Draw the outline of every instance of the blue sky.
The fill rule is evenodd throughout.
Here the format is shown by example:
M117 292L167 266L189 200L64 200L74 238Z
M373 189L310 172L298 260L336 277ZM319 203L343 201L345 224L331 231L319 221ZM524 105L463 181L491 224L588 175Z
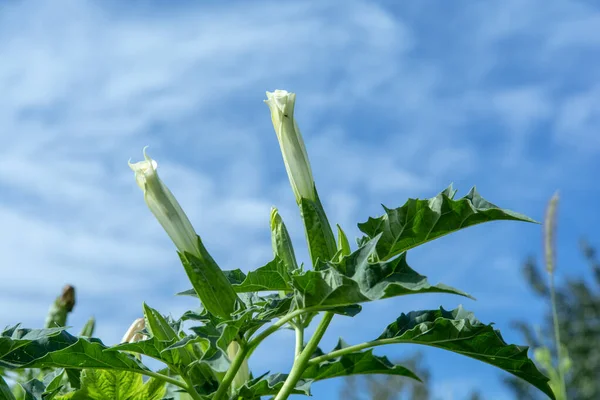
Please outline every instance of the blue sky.
M51 2L0 1L0 326L20 322L33 327L41 326L48 306L66 282L77 286L77 305L70 322L77 330L91 314L98 319L98 335L108 344L117 342L133 320L140 315L142 302L177 316L195 303L172 295L189 287L171 242L146 207L126 161L141 159L143 146L158 161L160 174L179 200L211 252L224 269L257 267L272 259L268 226L270 206L278 206L304 260L308 259L302 229L264 99L265 90L286 89L297 93L296 117L302 129L319 192L332 222L340 223L351 237L359 235L355 224L382 213L380 203L397 208L409 197L432 197L452 182L463 196L474 184L488 200L541 221L547 199L560 188L558 277L582 275L586 270L576 244L581 235L598 245L597 173L600 169L600 7L593 1L555 0L452 1L400 1L193 2L111 2L58 0ZM410 251L409 264L435 282L443 282L473 294L479 301L435 295L390 300L366 306L357 318L336 318L322 345L330 349L340 335L352 343L372 338L403 311L462 304L485 322L495 322L509 342L523 343L509 323L516 318L537 321L544 306L533 299L520 275L521 262L529 255L540 255L541 227L534 225L506 222L477 226ZM439 399L462 399L473 387L483 390L486 399L508 399L498 369L441 351L424 349L433 373L433 386ZM255 372L286 370L291 362L292 334L282 331L250 361ZM342 381L315 384L315 399L332 398ZM397 345L383 353L398 358L416 349Z

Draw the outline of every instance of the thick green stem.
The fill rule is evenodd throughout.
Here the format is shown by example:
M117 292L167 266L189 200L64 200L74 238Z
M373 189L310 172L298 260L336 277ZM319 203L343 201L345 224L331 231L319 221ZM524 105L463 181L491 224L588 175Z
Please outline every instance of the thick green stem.
M218 400L226 398L230 387L238 371L242 365L245 359L249 356L250 348L249 344L241 343L239 352L236 355L232 362L232 363L219 386L219 387L212 400Z
M187 386L186 391L194 400L202 400L202 398L199 393L198 393L194 387L193 382L188 378L184 376L186 375L181 374L182 379L186 382Z
M302 320L301 322L299 317L294 326L295 331L296 335L295 350L295 358L299 357L303 349L304 343L304 327L302 324Z
M286 400L292 392L305 370L309 362L310 358L316 349L320 341L328 327L334 315L332 312L326 312L323 317L316 330L304 349L296 359L295 358L294 364L283 386L277 395L274 400Z
M259 344L265 339L280 328L291 321L305 313L310 313L314 312L325 311L331 307L326 308L322 307L307 307L309 308L299 309L294 311L284 316L268 328L259 334L254 338L248 342L249 356Z

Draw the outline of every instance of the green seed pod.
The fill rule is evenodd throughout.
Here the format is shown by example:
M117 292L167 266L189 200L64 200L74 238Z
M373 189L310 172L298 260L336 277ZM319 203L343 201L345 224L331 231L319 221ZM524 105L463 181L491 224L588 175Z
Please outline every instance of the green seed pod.
M45 323L45 328L60 327L64 327L66 324L68 314L73 310L75 303L75 291L74 287L70 285L66 285L63 289L62 293L54 302L51 306L48 312Z
M95 319L94 317L90 317L90 318L86 323L82 329L79 336L92 337L95 327Z
M298 267L291 239L284 223L276 208L272 206L270 220L271 235L273 251L274 255L278 257L282 260L289 271L292 271L298 268Z

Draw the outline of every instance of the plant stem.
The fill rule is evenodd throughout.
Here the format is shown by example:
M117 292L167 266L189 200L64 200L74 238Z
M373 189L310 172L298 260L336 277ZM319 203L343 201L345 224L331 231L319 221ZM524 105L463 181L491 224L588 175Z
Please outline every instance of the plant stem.
M195 389L193 384L189 378L188 378L183 374L181 374L182 379L186 382L187 386L186 391L194 400L202 400L202 398L199 393Z
M551 303L553 320L554 336L558 365L557 365L560 394L563 400L567 400L566 393L566 386L563 365L563 358L562 343L560 339L560 332L557 308L556 305L556 293L554 281L555 263L555 243L556 215L559 198L558 192L556 192L549 201L546 213L544 225L544 244L546 268L549 279L549 287L551 298Z
M226 396L230 386L234 379L239 369L249 354L250 350L250 346L244 343L240 343L240 351L237 353L218 388L218 389L213 398L213 400L218 400Z
M311 359L308 363L309 365L316 364L326 361L330 359L335 358L357 351L363 350L363 349L385 344L380 340L375 340L377 341L365 342L357 345L346 347L342 349L334 351Z
M326 308L322 307L307 307L309 308L299 309L294 311L284 316L268 328L259 334L254 338L248 342L249 356L259 344L265 339L284 325L289 322L305 313L324 311L331 307Z
M559 325L557 309L556 304L556 298L554 280L554 275L552 272L549 276L549 280L550 282L549 287L551 296L551 300L553 320L555 341L556 348L558 361L558 371L560 386L561 393L563 400L567 400L566 392L566 388L562 358L563 360L562 344L560 336L560 332Z
M295 359L298 358L301 353L303 349L304 343L304 327L301 322L299 317L294 326L296 335L295 350Z
M189 390L189 386L184 383L176 379L153 371L140 371L140 374L151 377L157 379L162 380L175 386L177 386L187 391ZM196 399L200 399L200 397L195 397ZM192 386L192 390L194 390ZM196 395L198 395L197 392Z
M323 317L316 330L304 349L296 359L295 358L294 364L283 386L277 395L274 400L283 400L287 399L295 387L296 384L300 379L309 362L311 356L314 352L328 327L334 315L332 312L326 312Z

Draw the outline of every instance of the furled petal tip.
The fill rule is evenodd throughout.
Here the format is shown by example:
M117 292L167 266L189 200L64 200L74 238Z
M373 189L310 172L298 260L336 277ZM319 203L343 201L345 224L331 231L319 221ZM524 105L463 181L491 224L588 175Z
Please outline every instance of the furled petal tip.
M145 190L145 186L147 182L148 178L155 175L157 170L157 162L151 158L147 155L146 150L148 147L147 145L143 150L144 160L138 162L132 163L130 158L128 162L129 167L132 169L135 174L136 181L139 187L143 190Z
M292 107L294 106L295 98L296 94L283 90L278 89L273 92L266 92L267 100L264 100L267 104L272 105L277 108L280 112L285 113L287 108L291 106ZM293 112L293 109L290 111Z

